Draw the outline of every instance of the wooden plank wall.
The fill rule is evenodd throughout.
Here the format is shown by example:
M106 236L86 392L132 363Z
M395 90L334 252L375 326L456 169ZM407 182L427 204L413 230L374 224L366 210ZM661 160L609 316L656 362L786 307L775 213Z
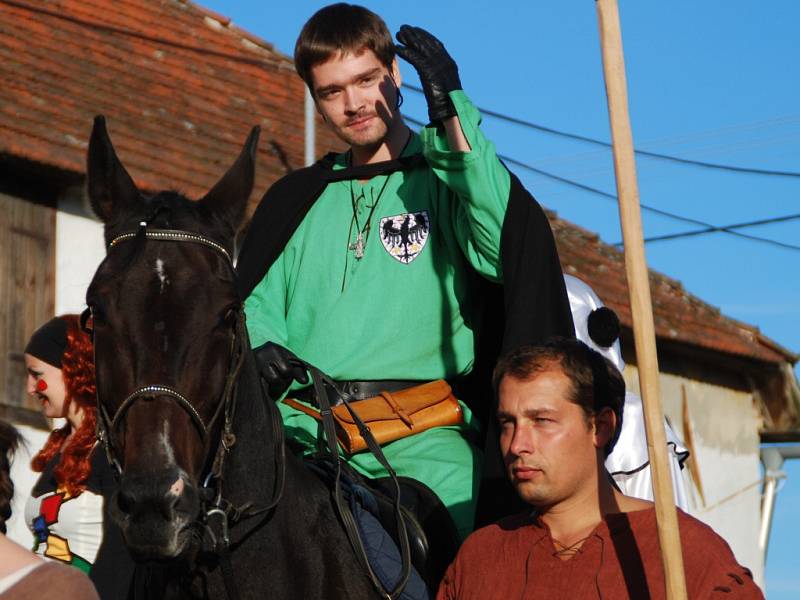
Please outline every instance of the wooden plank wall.
M0 193L0 405L5 405L8 412L19 413L21 408L39 413L41 407L25 393L25 369L23 357L23 349L32 332L54 315L55 287L55 246L56 212L54 204L39 203Z

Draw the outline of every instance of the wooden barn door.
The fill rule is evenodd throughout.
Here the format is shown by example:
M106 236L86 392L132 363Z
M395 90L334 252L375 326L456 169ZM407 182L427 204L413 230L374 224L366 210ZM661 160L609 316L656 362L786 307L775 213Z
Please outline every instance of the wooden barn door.
M56 211L52 205L40 204L9 195L0 193L0 417L33 425L45 425L40 415L40 405L25 394L25 369L22 351L31 333L54 314L55 278L55 233Z

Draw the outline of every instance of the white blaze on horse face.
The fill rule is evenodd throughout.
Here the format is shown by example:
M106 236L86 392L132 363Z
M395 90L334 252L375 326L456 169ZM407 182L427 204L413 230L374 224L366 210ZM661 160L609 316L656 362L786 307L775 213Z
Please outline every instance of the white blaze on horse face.
M164 553L167 556L176 556L182 549L185 545L186 541L182 534L185 530L189 520L187 514L173 513L171 519L170 528L171 534L168 538ZM169 436L170 430L168 421L164 420L163 430L159 435L159 441L167 460L168 466L176 466L173 449L170 443ZM167 496L179 499L183 495L185 488L185 482L186 474L182 469L178 468L178 477L170 486L167 492Z
M170 443L170 431L169 422L165 420L163 424L163 430L159 435L159 442L168 466L177 466L174 455L174 451ZM179 467L178 470L179 474L177 480L170 485L169 493L179 497L184 492L184 479L186 476L184 470Z
M157 258L155 265L155 271L159 279L160 283L160 292L163 294L166 286L169 285L169 280L164 269L164 262L161 258Z
M169 433L169 422L165 420L163 423L163 430L159 437L159 441L168 465L172 466L176 466L175 458L173 449L170 444Z
M184 488L184 484L183 480L180 476L171 486L169 490L169 493L175 496L180 496L183 492Z

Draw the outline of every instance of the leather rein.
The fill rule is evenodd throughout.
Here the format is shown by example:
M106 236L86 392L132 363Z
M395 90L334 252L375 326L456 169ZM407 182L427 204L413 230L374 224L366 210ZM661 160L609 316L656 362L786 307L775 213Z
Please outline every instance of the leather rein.
M230 563L230 528L238 522L268 513L277 507L283 495L285 480L285 451L283 431L277 408L266 402L272 428L275 457L275 484L271 501L266 506L256 507L252 501L237 507L223 497L223 485L225 477L225 460L236 439L233 429L238 379L250 345L243 308L238 307L231 342L231 359L222 394L214 413L209 421L205 422L189 399L170 386L155 384L141 386L126 397L112 416L97 396L97 437L103 446L109 462L114 468L118 477L122 476L123 470L115 455L116 449L113 437L131 406L140 399L155 397L168 398L189 415L205 447L209 448L211 432L219 419L223 419L221 434L209 469L203 478L200 490L201 513L196 522L209 536L213 552L220 555L220 565L228 596L235 600L239 598ZM229 252L220 244L202 235L181 230L149 228L147 221L141 221L137 231L120 234L109 243L108 252L122 242L133 240L194 243L209 247L224 257L226 263L235 275L234 265ZM90 305L81 316L82 327L93 335L93 331L86 326L93 309ZM218 524L218 534L214 533L214 522ZM207 453L206 465L212 456Z

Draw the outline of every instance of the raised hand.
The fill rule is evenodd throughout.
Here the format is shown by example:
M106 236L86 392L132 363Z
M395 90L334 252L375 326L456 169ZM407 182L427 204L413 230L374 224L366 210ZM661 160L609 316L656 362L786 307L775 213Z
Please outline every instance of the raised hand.
M457 65L439 40L423 29L403 24L395 36L400 44L396 45L396 53L412 65L418 73L428 106L428 112L431 122L440 122L457 114L449 96L449 92L462 89Z

